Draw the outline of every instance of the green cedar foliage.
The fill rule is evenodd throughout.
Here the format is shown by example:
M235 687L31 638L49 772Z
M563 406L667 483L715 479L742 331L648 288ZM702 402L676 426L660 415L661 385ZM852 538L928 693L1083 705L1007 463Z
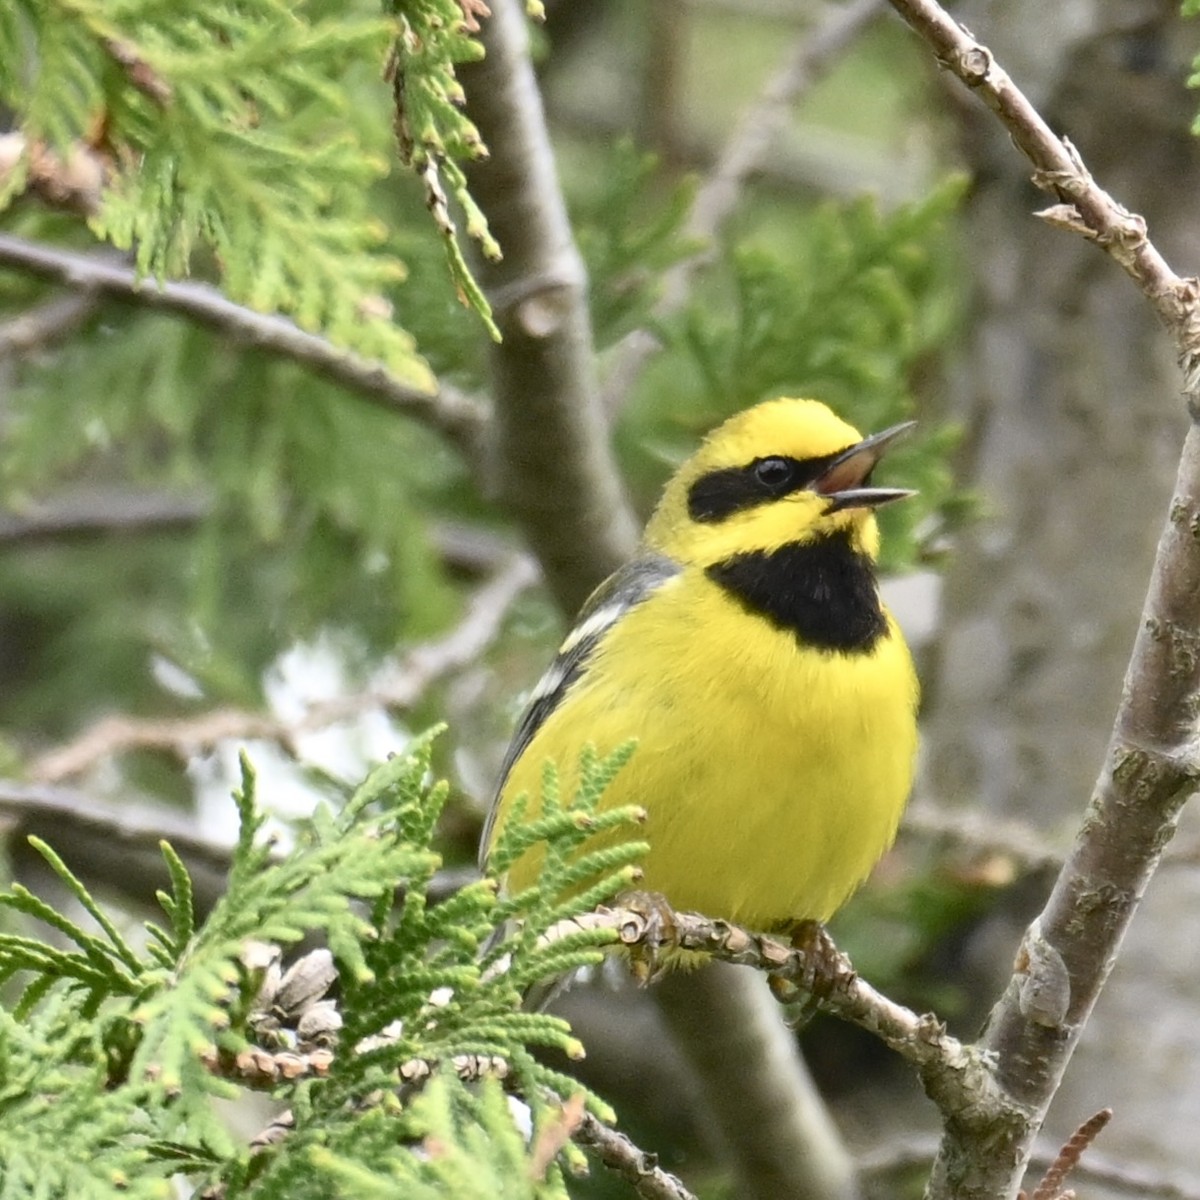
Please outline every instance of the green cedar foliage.
M432 390L435 381L408 334L371 301L404 273L388 243L389 233L370 204L371 186L387 174L392 138L386 104L354 106L364 68L382 95L384 66L406 106L398 127L404 157L430 188L441 175L468 212L467 232L494 253L482 214L468 201L458 160L480 154L479 137L459 109L454 66L482 53L466 31L457 0L396 0L389 20L371 6L250 0L236 5L178 0L18 0L0 7L0 102L12 112L28 146L63 157L86 152L104 166L108 180L88 221L94 234L136 254L140 271L160 277L186 275L200 257L216 266L225 293L256 309L289 313L300 323L383 363L399 378ZM440 221L461 293L490 324L486 302L467 274L453 231ZM29 165L26 158L0 182L0 208L21 192Z
M8 390L1 485L3 506L18 511L45 495L150 489L201 496L211 502L205 519L124 540L39 546L0 562L4 614L22 648L3 701L5 720L56 738L98 709L187 711L189 705L156 686L146 669L150 651L193 675L207 703L261 704L262 671L288 647L332 630L352 662L443 627L455 612L453 591L424 532L428 510L478 503L461 462L432 432L360 401L289 363L234 345L188 323L108 300L66 347L19 364ZM384 13L374 0L218 3L151 0L17 0L0 5L0 101L28 148L64 159L81 154L105 163L111 181L87 219L92 233L133 251L146 274L210 276L236 301L284 312L360 354L380 358L397 379L432 388L435 375L416 349L406 317L428 318L421 335L453 330L455 351L483 339L461 298L479 296L463 279L446 279L447 230L431 223L420 193L434 177L462 202L459 159L478 153L478 138L459 107L455 65L479 55L457 0L400 0ZM48 211L21 193L29 160L0 174L0 205L7 230L40 240L94 246L77 216ZM21 313L44 297L46 290L6 271L0 278L0 309ZM397 158L393 89L404 94L409 171L388 168ZM420 254L420 277L405 285L409 250ZM491 246L477 212L464 232ZM436 301L424 286L437 267Z
M25 611L48 640L29 677L28 712L5 711L10 723L57 710L72 724L70 691L102 705L134 710L167 699L118 691L144 679L145 644L194 675L213 701L257 704L261 671L295 641L341 628L372 650L431 634L455 611L452 596L423 530L428 510L462 502L465 472L451 451L429 430L353 399L290 364L237 350L176 319L144 314L122 325L119 336L101 325L75 341L46 364L26 371L13 392L0 483L14 509L49 490L145 488L205 496L208 514L194 525L129 540L117 555L111 542L40 547L35 561L11 558L0 564L0 590L8 607ZM66 683L72 670L84 672L72 689Z
M497 844L497 860L509 863L534 836L549 841L539 892L498 901L493 879L471 884L436 906L427 893L441 860L429 847L448 789L429 778L429 736L375 771L340 810L319 809L285 856L266 839L248 762L236 798L241 823L227 890L205 922L195 926L187 871L167 845L163 849L173 886L158 897L167 920L124 933L48 846L36 846L73 899L72 912L58 911L19 885L0 895L0 903L28 925L48 925L52 937L0 933L0 980L24 985L18 1004L0 1013L0 1197L162 1197L176 1173L231 1197L405 1196L410 1197L565 1197L560 1164L533 1164L537 1132L560 1120L560 1097L585 1090L533 1058L534 1047L553 1047L575 1057L582 1051L561 1018L524 1011L521 996L527 984L598 960L612 935L590 930L547 942L545 929L629 884L639 844L587 852L591 834L629 825L637 810L596 813L596 802L631 750L583 762L580 793L567 804L548 793L540 821ZM218 1118L212 1100L238 1095L237 1073L212 1071L247 1045L248 1021L262 978L244 965L249 942L292 945L314 930L327 942L338 964L343 1034L327 1077L276 1086L275 1097L291 1107L295 1125L280 1141L256 1154ZM504 1061L506 1091L529 1107L535 1134L532 1144L515 1125L509 1099L495 1081L467 1088L446 1064L460 1054ZM432 1068L425 1087L397 1088L399 1067L417 1060ZM549 906L539 897L572 891L575 898ZM594 1112L611 1118L602 1100L587 1097ZM563 1160L578 1168L577 1152L566 1151Z

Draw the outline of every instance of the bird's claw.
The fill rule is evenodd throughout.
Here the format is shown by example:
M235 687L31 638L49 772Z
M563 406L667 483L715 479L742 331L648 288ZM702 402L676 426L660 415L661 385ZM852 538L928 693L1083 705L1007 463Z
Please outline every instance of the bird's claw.
M798 1016L793 1023L797 1027L805 1026L819 1008L822 1000L828 997L847 974L853 972L848 959L837 947L823 925L818 921L807 920L794 923L788 932L792 949L800 953L799 969L787 976L772 975L769 982L773 993L780 1002L799 1004Z
M677 944L678 938L674 911L661 894L647 891L634 891L623 894L619 902L620 908L629 914L629 919L620 929L620 940L627 949L632 973L640 985L649 984L661 976L667 968L669 962L662 952Z

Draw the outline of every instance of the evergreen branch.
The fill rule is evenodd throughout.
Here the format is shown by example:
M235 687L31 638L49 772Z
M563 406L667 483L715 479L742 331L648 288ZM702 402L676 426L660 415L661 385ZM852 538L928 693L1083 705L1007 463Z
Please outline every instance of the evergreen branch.
M285 857L262 841L264 819L249 763L235 797L241 822L226 891L202 925L191 927L191 886L178 857L166 852L172 892L160 894L171 928L150 927L151 944L134 955L79 881L54 860L75 897L108 934L109 941L87 932L21 888L0 899L62 930L82 953L60 951L32 939L0 934L0 979L21 968L37 974L14 1017L48 1040L45 1054L29 1043L13 1075L9 1040L1 1080L10 1095L75 1096L80 1117L134 1132L126 1152L151 1160L160 1174L184 1169L234 1193L251 1165L218 1124L209 1097L235 1094L229 1085L288 1090L297 1118L290 1131L275 1130L287 1144L251 1168L273 1179L318 1170L317 1190L280 1190L278 1194L319 1195L330 1178L355 1179L373 1194L395 1194L388 1183L424 1171L424 1139L436 1139L462 1163L501 1179L529 1179L528 1196L564 1198L562 1171L583 1156L565 1142L583 1105L611 1120L605 1103L532 1055L541 1046L578 1058L583 1051L562 1018L524 1010L511 974L484 971L479 948L495 927L494 880L463 890L444 913L430 908L427 886L439 861L428 846L448 788L429 782L431 736L378 767L340 810L317 810ZM557 837L578 850L612 815L592 817L602 788L628 754L587 757ZM74 1117L62 1103L48 1120L43 1106L26 1102L5 1124L5 1146L38 1137L30 1162L45 1156L59 1115ZM577 929L557 944L561 968L574 971L610 935ZM310 952L282 973L278 946L296 941L308 930L322 930L330 949ZM526 1098L536 1135L528 1142L514 1122L496 1078ZM570 855L547 854L541 880L552 895L569 875ZM537 959L510 930L507 944L516 967ZM441 1162L436 1179L454 1179L462 1167ZM325 993L337 980L346 1016ZM393 904L397 883L406 888L398 915ZM550 1092L579 1097L561 1108ZM132 975L114 973L130 955ZM334 1056L343 1029L348 1052ZM497 1194L485 1184L475 1194Z
M486 298L466 263L445 185L466 218L466 231L485 257L494 261L502 257L499 245L489 231L487 219L469 191L459 160L480 160L489 154L470 118L461 111L463 96L455 71L457 65L479 59L484 51L474 36L481 28L471 7L451 1L439 4L397 4L399 29L385 73L392 86L394 131L401 161L415 173L424 186L427 207L443 243L450 272L461 300L476 310L493 338L500 339ZM487 4L480 3L477 15L488 15Z
M111 950L104 948L105 957L117 959L128 970L135 972L140 970L141 964L137 956L112 921L96 902L82 882L67 866L60 856L42 839L32 838L31 845L44 859L79 905L99 926L108 940ZM88 943L100 941L89 937ZM14 891L20 886L15 884Z
M650 1200L696 1200L677 1178L657 1166L656 1156L638 1148L630 1139L579 1106L577 1124L570 1134L580 1145L592 1150L603 1164L633 1186L638 1195ZM255 1090L274 1091L280 1083L296 1084L306 1079L327 1078L336 1056L330 1048L313 1048L305 1050L268 1050L254 1045L234 1054L221 1054L214 1045L201 1056L205 1069L222 1078L233 1080ZM510 1076L509 1066L503 1059L493 1056L462 1054L452 1056L446 1064L462 1082L474 1082L489 1078L503 1081ZM413 1058L399 1065L398 1074L403 1089L409 1093L425 1084L442 1064L427 1058ZM270 1135L255 1138L255 1145L277 1144L295 1124L290 1112L272 1121Z
M169 843L164 840L159 845L171 879L171 894L159 894L159 902L171 923L171 941L164 946L177 957L182 955L188 943L195 934L195 906L193 885L185 865L179 855Z
M431 395L398 380L382 363L367 360L305 330L283 316L260 313L229 300L213 286L200 283L165 282L160 285L142 278L138 271L110 257L73 251L8 234L0 234L0 265L81 291L181 316L234 341L291 362L392 413L421 421L441 433L470 461L478 459L478 443L487 415L478 401L446 385Z
M301 736L380 708L393 712L410 710L435 683L476 661L499 634L514 600L536 580L536 569L528 557L514 554L472 597L463 620L446 635L410 649L379 684L365 691L312 704L299 718L289 719L234 709L218 709L195 717L148 719L119 716L105 717L66 745L44 752L28 769L33 780L52 784L79 774L107 757L138 749L168 751L183 760L224 740L266 740L280 744L299 757L296 742Z
M582 1112L579 1126L572 1136L581 1145L592 1150L604 1165L633 1186L637 1194L647 1200L695 1200L693 1194L674 1176L657 1165L657 1157L638 1148L625 1134L606 1125L590 1113Z
M832 67L856 37L882 13L882 0L854 0L846 5L828 5L818 25L799 36L780 67L770 77L754 102L744 111L695 196L682 235L699 243L699 249L669 269L662 278L662 295L651 314L657 324L684 308L697 275L713 260L715 239L737 208L748 180L759 169L793 106ZM611 355L603 391L604 409L611 414L619 410L649 359L662 347L653 331L639 328L625 337Z
M574 613L595 585L628 557L637 541L635 523L608 445L594 377L593 350L586 301L586 279L555 176L554 161L529 53L526 18L519 0L498 0L482 34L486 57L460 70L469 115L490 150L491 160L468 167L470 187L504 253L503 261L482 263L478 274L505 340L491 351L500 494L536 553L557 602L565 612Z

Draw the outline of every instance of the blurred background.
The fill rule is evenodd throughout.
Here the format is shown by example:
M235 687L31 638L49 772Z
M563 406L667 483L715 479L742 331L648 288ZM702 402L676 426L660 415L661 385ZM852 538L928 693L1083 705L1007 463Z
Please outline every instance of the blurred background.
M767 0L558 0L533 32L535 65L575 237L587 265L600 394L627 494L640 518L701 434L731 412L778 393L818 396L868 432L915 414L920 435L888 457L889 482L920 488L920 499L884 512L888 594L918 653L924 689L922 778L898 846L832 929L861 972L888 993L972 1037L1009 973L1019 930L1039 906L1099 771L1186 421L1169 345L1139 294L1094 247L1032 218L1044 203L1006 134L881 4ZM446 720L438 764L456 789L441 835L449 885L472 869L482 816L513 720L565 627L502 504L488 458L412 410L391 409L285 355L264 352L128 296L44 284L0 253L0 801L13 873L33 874L20 834L46 832L79 872L136 913L152 899L156 837L170 835L216 893L235 817L228 793L244 745L283 830L318 797L337 797L414 732ZM1181 274L1198 269L1200 174L1188 85L1197 33L1170 2L979 0L955 8L1115 197L1147 217L1155 242ZM1086 1196L1200 1196L1192 1138L1200 1117L1199 829L1184 822L1050 1117L1048 1146L1105 1104L1118 1113L1091 1161L1103 1169ZM561 1001L589 1050L585 1077L615 1105L627 1130L706 1197L786 1194L732 1175L705 1091L647 993L596 981ZM906 1068L866 1035L818 1017L797 1036L868 1197L917 1194L938 1121ZM491 387L487 331L459 301L417 183L398 166L371 184L367 204L408 276L362 299L409 333L442 387L485 402ZM27 242L98 253L78 210L32 187L8 205L0 229ZM332 81L348 100L343 118L366 150L392 158L391 98L375 63L356 63ZM625 1194L597 1177L579 1195Z

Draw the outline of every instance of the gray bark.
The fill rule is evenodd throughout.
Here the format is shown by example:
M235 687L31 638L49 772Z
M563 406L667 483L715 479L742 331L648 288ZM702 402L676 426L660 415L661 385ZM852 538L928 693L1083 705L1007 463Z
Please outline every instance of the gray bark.
M969 209L969 244L976 290L972 330L960 378L967 438L966 476L986 496L987 516L962 544L946 580L943 648L928 687L927 785L945 803L978 805L1000 818L1020 817L1055 837L1077 826L1104 754L1186 423L1172 349L1145 300L1099 251L1081 239L1033 222L1028 213L1042 204L991 114L959 100L963 146L979 181ZM1103 187L1149 220L1154 241L1179 271L1193 271L1200 237L1200 156L1186 130L1196 104L1183 88L1189 49L1173 3L975 4L955 14L989 45L1058 131L1070 137ZM1055 1141L1104 1104L1118 1111L1101 1144L1107 1157L1159 1168L1193 1168L1189 1137L1200 1102L1200 1083L1182 1078L1164 1087L1170 1064L1200 1056L1200 1002L1169 984L1195 952L1173 943L1196 920L1196 889L1183 870L1161 874L1068 1072L1046 1128ZM977 994L990 997L1008 974L1025 913L1012 913L999 933L994 925L979 940L987 948ZM1147 1051L1167 1028L1178 1038L1170 1056Z

